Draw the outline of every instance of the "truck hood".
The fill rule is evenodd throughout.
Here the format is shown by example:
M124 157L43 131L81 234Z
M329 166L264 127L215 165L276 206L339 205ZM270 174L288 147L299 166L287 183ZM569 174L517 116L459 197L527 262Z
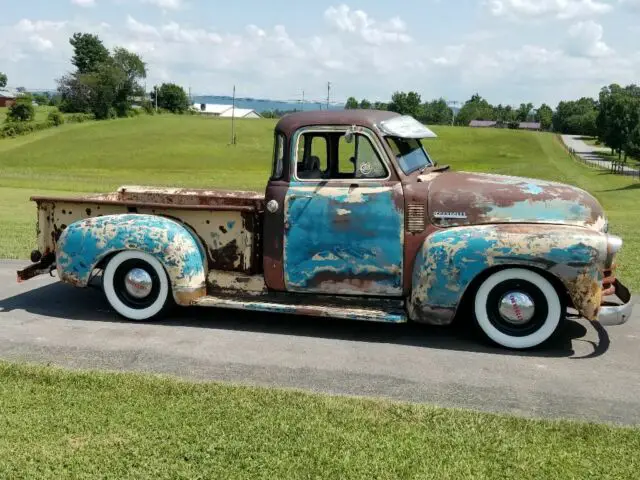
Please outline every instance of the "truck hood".
M428 215L433 225L440 226L456 226L495 223L541 223L558 224L585 227L599 231L605 231L607 222L603 209L597 200L587 192L578 188L565 184L526 178L500 175L462 172L447 172L427 174L420 179L428 185Z

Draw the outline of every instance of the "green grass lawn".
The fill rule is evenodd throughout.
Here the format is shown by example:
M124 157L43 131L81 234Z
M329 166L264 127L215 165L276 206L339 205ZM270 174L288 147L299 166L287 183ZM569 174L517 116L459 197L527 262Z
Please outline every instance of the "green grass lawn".
M502 416L383 401L332 397L297 392L178 381L173 379L130 374L72 373L54 369L0 363L0 478L74 478L167 478L256 479L319 478L325 479L420 478L546 479L551 478L636 479L640 466L640 430L569 422L535 421Z
M35 206L28 202L29 195L56 190L67 192L95 192L112 190L123 184L145 184L248 189L263 191L271 168L273 120L236 120L238 145L229 145L231 122L224 119L208 119L199 117L162 115L119 120L68 125L13 139L0 140L0 225L11 227L0 239L0 257L26 258L34 245ZM640 185L638 181L588 167L572 160L557 137L551 134L492 129L434 127L440 138L426 141L426 146L435 159L456 169L518 175L566 182L588 190L602 202L611 219L612 231L625 239L625 245L620 256L620 274L635 291L640 290L640 238L637 234L637 220L640 216Z
M640 461L640 430L601 425L527 420L488 414L374 400L349 399L270 389L246 388L128 374L82 373L0 363L0 478L298 478L613 478L637 478ZM239 145L229 146L230 121L187 117L160 116L69 125L13 139L0 140L0 257L26 258L35 241L35 206L28 201L30 194L68 194L111 190L122 184L138 183L263 190L270 169L273 121L237 121ZM456 169L523 175L567 182L589 190L601 200L611 217L613 230L627 241L621 259L621 273L635 290L640 289L640 248L636 218L640 218L639 183L590 168L571 160L555 136L541 133L437 127L440 138L426 143L432 155L441 163L449 163Z

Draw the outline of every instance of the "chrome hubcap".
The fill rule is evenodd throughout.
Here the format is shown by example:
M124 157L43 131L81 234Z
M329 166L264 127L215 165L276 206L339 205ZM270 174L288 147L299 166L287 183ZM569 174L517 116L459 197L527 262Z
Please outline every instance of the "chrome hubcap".
M151 276L145 270L138 268L134 268L127 273L125 277L125 287L128 293L133 297L138 299L142 299L148 296L151 292L153 284Z
M502 297L499 306L499 312L501 317L506 321L514 325L523 325L530 321L533 318L535 310L535 306L530 296L521 292L509 292Z

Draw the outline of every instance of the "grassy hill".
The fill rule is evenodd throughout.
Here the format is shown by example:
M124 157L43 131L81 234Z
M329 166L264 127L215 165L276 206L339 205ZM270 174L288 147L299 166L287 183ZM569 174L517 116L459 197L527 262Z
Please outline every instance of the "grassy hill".
M230 146L230 120L166 115L70 125L0 142L0 223L6 233L0 239L0 257L26 258L34 243L34 205L27 201L33 193L65 193L106 191L127 183L264 190L270 168L274 120L236 120L238 145ZM611 218L612 230L624 237L625 247L620 260L621 272L635 290L640 287L640 246L635 219L640 218L640 184L636 181L586 167L571 160L555 135L505 130L434 127L440 138L425 142L428 149L437 162L450 164L456 169L519 175L566 182L588 190L602 202Z

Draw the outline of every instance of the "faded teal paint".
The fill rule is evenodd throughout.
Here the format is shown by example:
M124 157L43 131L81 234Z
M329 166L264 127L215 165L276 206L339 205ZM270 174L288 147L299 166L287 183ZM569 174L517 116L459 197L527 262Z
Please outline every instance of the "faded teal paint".
M205 270L206 260L203 253L203 249L187 229L175 221L160 216L133 214L112 215L86 219L69 225L63 232L58 242L56 257L58 271L61 279L79 286L85 286L99 261L112 253L127 250L138 250L152 255L162 263L167 271L174 290L189 290L204 287L206 274Z
M292 183L285 198L285 222L284 267L286 288L291 291L325 293L396 296L402 293L402 278L404 223L402 210L395 205L393 198L394 193L392 187L370 186L361 186L351 191L348 185L336 187L308 186Z
M231 230L235 227L236 222L234 221L229 221L227 224L228 229Z
M606 255L606 247L604 236L594 232L572 227L561 227L527 226L529 232L518 231L516 225L457 227L437 232L428 237L416 258L412 279L413 285L409 306L410 316L415 319L426 316L430 312L439 311L443 322L450 321L469 285L481 273L491 267L502 265L516 265L536 267L554 274L569 287L582 273L597 281L601 279L600 268Z
M589 217L590 212L586 207L569 200L557 199L542 202L534 200L528 200L517 202L509 206L492 206L486 216L495 221L503 219L512 222L527 221L532 220L546 222L581 221Z
M524 185L523 191L530 194L534 195L538 195L544 192L544 190L539 184L533 183L528 183Z

